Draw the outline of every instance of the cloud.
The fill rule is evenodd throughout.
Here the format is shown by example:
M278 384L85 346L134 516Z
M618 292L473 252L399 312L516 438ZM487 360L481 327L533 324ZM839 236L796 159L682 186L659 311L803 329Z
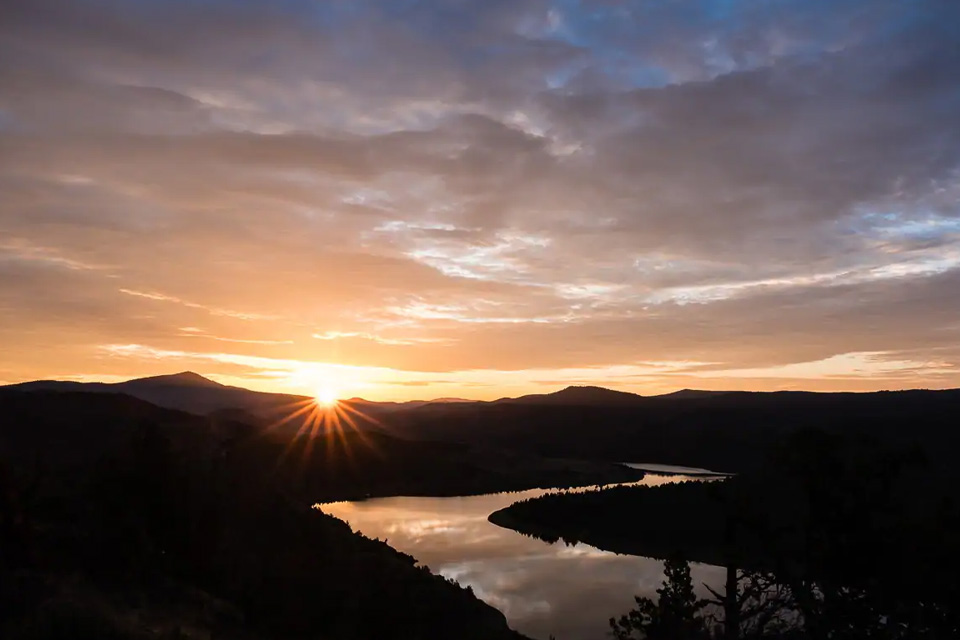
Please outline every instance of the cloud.
M583 368L616 384L615 367L645 361L710 363L718 371L766 371L772 381L780 368L861 353L884 353L891 361L943 363L918 369L917 383L953 381L958 310L953 302L960 264L960 26L960 9L950 3L859 0L703 3L532 0L472 2L140 2L38 0L0 5L0 299L6 380L42 376L51 371L111 375L146 372L151 359L104 359L102 344L136 344L166 352L203 352L195 345L218 343L237 357L340 363L410 372L525 371L529 381L566 379L549 371ZM643 384L672 385L679 374L664 372ZM730 373L731 384L757 384ZM876 385L889 373L873 367Z

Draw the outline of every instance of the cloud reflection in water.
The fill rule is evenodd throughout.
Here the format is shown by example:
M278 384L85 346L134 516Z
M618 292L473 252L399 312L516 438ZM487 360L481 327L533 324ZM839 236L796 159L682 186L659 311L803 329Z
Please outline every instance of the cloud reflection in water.
M399 497L323 505L324 511L349 522L353 528L368 536L387 540L392 547L414 556L433 571L472 588L478 597L501 610L513 628L539 639L553 635L562 640L588 640L607 636L607 618L626 612L633 604L633 595L654 595L663 578L663 563L657 560L609 553L587 545L548 544L487 522L489 514L514 502L546 493L540 489L523 492L448 498ZM722 568L696 564L691 567L695 585L718 584L723 580ZM685 476L662 476L649 474L641 483L651 485L691 479Z

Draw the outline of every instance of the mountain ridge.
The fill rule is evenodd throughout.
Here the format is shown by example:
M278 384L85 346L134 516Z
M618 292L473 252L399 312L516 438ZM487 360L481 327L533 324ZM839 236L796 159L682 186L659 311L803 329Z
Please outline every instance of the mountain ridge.
M126 393L164 407L202 414L228 409L258 410L273 405L307 401L311 397L304 395L260 391L219 383L196 372L187 370L175 373L149 376L119 382L79 381L47 379L0 385L0 390L29 391L40 390ZM555 391L487 400L474 400L452 397L444 397L404 401L380 401L357 397L340 400L346 403L385 411L420 408L430 405L487 405L510 404L590 406L622 406L637 405L653 400L659 401L702 400L727 396L748 395L778 397L800 395L821 396L868 396L876 394L936 391L952 391L952 389L910 389L852 392L822 392L799 390L760 391L683 389L658 395L645 395L594 385L571 385ZM186 400L183 396L185 391L194 395ZM205 398L200 397L203 393L214 394Z
M24 390L114 392L125 393L164 407L204 414L229 409L251 410L253 405L269 404L270 397L279 401L308 400L308 396L258 391L236 386L224 385L193 371L148 376L115 383L60 380L38 380L0 386L0 390ZM522 404L597 405L614 404L632 404L651 397L594 385L572 385L553 392L500 398L492 401L445 397L423 400L397 401L379 401L358 397L340 400L351 405L366 406L381 410L395 410L419 408L428 405L444 405L495 404L499 403ZM179 396L190 390L203 390L221 394L221 400L202 401L168 397L166 392ZM240 398L241 394L251 394L248 399Z
M572 385L555 392L540 394L531 394L513 398L504 398L498 399L493 403L524 404L545 404L580 405L633 404L641 401L646 398L638 394L610 389L604 387L589 385Z
M119 393L128 395L164 408L184 411L199 415L204 415L228 409L240 409L261 415L289 405L308 400L306 396L255 391L240 387L224 385L192 371L184 371L177 373L152 376L113 383L46 380L19 383L0 387L0 390L17 391L82 391L96 393Z
M134 383L143 384L171 384L187 386L202 386L214 388L221 388L229 386L217 382L200 374L189 370L173 374L165 374L134 379L119 383L120 384L129 385Z

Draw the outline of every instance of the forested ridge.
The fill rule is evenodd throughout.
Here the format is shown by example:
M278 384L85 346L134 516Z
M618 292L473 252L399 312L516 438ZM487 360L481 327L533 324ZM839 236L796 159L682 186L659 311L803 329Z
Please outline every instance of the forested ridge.
M668 592L682 587L688 560L728 567L727 585L713 585L715 599L700 602L687 592L682 606L662 594L659 601L640 598L633 613L612 626L626 639L641 631L652 638L754 637L759 638L952 638L960 629L956 604L959 594L954 576L960 568L960 515L953 476L932 465L919 447L905 449L874 438L851 438L815 431L799 431L783 441L761 468L728 479L650 487L615 487L573 494L555 494L519 502L491 515L490 521L551 542L584 542L607 550L668 559L673 564L664 587Z
M470 591L416 566L415 559L352 531L348 525L312 507L289 477L275 447L264 445L248 425L222 422L156 407L123 395L19 394L0 394L0 614L0 635L11 640L194 638L410 638L516 638L500 612L478 600ZM284 460L295 469L306 463L302 444Z

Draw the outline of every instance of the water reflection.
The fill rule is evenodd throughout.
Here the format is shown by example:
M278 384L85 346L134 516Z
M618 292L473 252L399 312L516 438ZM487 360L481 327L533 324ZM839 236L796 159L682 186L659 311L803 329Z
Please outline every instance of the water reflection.
M518 500L545 494L543 489L522 492L451 498L424 498L402 497L322 505L324 511L345 520L368 537L384 539L393 547L415 557L434 572L472 587L476 595L503 612L513 628L536 638L548 638L552 633L560 640L590 640L608 637L607 618L626 612L633 604L633 594L654 595L663 578L663 563L653 559L617 555L586 545L549 544L488 523L487 515ZM696 585L722 583L722 568L695 564L690 568ZM703 478L689 476L648 474L639 484L654 485Z
M624 465L636 469L647 471L654 473L677 474L685 474L699 476L707 476L730 475L701 468L651 463L621 463Z

